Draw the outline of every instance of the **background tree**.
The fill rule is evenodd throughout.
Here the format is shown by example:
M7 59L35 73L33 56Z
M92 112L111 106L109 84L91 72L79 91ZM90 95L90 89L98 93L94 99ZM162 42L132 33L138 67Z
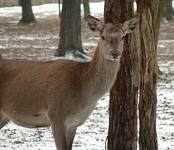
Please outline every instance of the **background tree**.
M90 15L90 9L89 0L83 0L84 14L84 18L86 21L87 16Z
M165 4L166 0L161 0L157 1L158 3L158 5L156 7L157 11L156 9L156 13L154 17L155 20L154 21L156 27L154 29L155 35L155 39L156 39L155 43L158 44L158 40L160 28L161 20L162 16L164 12ZM159 67L158 68L159 70Z
M140 125L139 138L139 142L140 150L157 150L158 148L157 138L156 125L156 118L157 96L157 45L160 21L161 11L161 5L160 0L138 0L138 12L140 15L140 38L141 42L140 47L141 47L140 76L140 90L139 107Z
M22 9L22 18L19 23L25 24L34 23L36 22L35 19L32 8L32 5L31 0L19 0L19 4L21 5Z
M172 3L173 0L165 0L164 5L165 6L164 9L164 18L165 16L167 20L170 21L173 19L174 12L173 8Z
M109 119L108 144L108 150L136 150L137 146L137 97L139 72L138 53L135 39L135 35L130 34L125 37L124 44L124 49L121 60L120 69L118 73L117 79L110 93ZM133 1L127 0L105 0L105 22L122 22L122 23L126 20L131 18L134 14L133 5Z
M68 52L72 52L75 56L77 50L81 52L83 52L82 48L81 37L81 13L80 8L81 0L63 0L63 5L61 17L60 34L60 40L58 49L55 55L58 56L63 56L65 55L65 51Z
M61 0L58 0L58 5L59 17L61 17Z

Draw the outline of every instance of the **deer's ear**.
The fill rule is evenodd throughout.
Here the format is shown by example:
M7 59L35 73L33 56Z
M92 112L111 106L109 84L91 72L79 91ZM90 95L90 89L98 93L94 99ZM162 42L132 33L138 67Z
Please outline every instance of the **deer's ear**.
M94 31L101 31L103 27L103 23L98 19L92 16L88 15L87 18L88 25L91 30Z
M123 23L123 27L122 28L126 36L127 33L130 33L134 31L136 27L139 22L139 17L137 16L128 20Z

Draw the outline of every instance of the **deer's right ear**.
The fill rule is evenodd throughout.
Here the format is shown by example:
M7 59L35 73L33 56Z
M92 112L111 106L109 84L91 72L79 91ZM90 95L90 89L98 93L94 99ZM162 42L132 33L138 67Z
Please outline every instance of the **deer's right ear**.
M103 23L98 19L92 16L88 15L87 18L88 25L91 30L94 31L101 31L103 27Z

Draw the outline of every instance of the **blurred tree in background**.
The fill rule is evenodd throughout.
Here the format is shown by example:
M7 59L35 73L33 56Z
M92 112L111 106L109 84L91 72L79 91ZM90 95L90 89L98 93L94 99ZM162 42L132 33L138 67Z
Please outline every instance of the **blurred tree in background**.
M87 16L90 15L90 11L89 0L83 0L84 12L84 18L86 21Z
M66 52L70 52L74 54L75 56L77 53L77 51L83 52L81 38L81 9L80 11L81 0L63 0L62 12L61 15L60 34L60 39L59 46L57 50L55 55L58 56L65 56Z
M168 21L169 21L173 20L174 10L173 11L172 1L174 0L165 0L164 5L164 18L165 16Z
M35 19L32 8L32 5L31 0L19 0L19 4L21 5L22 9L22 18L19 23L24 24L28 24L37 22L35 20Z
M58 5L59 17L61 17L61 0L58 0Z

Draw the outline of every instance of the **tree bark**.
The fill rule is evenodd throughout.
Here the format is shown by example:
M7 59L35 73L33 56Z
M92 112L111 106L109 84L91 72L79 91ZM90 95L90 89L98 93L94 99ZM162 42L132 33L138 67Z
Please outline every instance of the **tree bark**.
M130 34L125 37L124 44L124 48L121 60L120 68L114 85L111 90L110 94L109 117L108 143L108 150L137 150L137 94L139 82L139 64L137 47L136 46L135 35ZM127 0L105 0L105 22L119 22L123 23L125 20L130 19L134 15L133 8L133 1Z
M58 56L64 56L65 54L65 52L73 52L71 53L75 54L76 50L83 52L82 48L81 37L81 21L80 8L81 0L63 0L63 5L61 17L60 38L59 46L57 51L55 55Z
M87 16L90 15L90 11L89 0L83 0L84 12L84 18L86 21Z
M31 0L20 0L19 2L22 8L22 18L19 23L26 24L35 23L36 22L35 19L32 8L32 5Z
M159 29L159 22L156 21L160 21L158 14L160 4L160 0L138 0L138 12L140 15L140 39L141 43L140 45L141 53L140 51L141 56L140 60L140 88L139 109L140 124L139 139L139 144L140 150L157 150L158 148L157 140L156 123L156 117L157 95L157 46L158 36L156 28L158 27Z

